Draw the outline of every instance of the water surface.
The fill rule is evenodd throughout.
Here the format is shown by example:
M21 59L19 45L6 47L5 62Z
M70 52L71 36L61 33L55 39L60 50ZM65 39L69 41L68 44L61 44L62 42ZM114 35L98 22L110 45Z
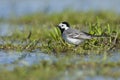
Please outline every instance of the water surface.
M1 0L0 3L0 18L7 18L15 16L17 17L20 16L27 14L29 14L37 12L51 13L56 12L60 12L66 9L80 11L87 11L91 10L96 11L102 10L107 11L105 10L110 11L114 11L119 13L120 11L120 7L119 9L120 5L119 7L120 0L74 0L76 1L70 0Z

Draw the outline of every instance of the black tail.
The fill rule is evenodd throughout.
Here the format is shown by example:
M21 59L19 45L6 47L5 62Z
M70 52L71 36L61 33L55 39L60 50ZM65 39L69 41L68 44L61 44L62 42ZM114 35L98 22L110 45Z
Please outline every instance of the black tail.
M97 37L95 38L99 37L103 38L102 37L104 38L107 37L111 37L108 35L103 34L105 35L93 35L86 32L81 31L83 32L83 33L90 36L94 38Z
M104 38L109 37L111 36L108 35L91 35L93 38L98 37Z

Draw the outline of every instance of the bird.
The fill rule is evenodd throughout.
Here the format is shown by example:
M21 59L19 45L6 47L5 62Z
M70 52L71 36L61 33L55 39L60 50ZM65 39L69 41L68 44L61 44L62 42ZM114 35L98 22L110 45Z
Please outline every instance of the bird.
M80 44L86 40L87 40L91 39L95 37L99 37L100 36L95 36L83 31L80 31L76 29L71 28L70 24L67 22L65 21L60 23L56 26L60 29L61 35L63 40L67 42L76 46L80 45Z

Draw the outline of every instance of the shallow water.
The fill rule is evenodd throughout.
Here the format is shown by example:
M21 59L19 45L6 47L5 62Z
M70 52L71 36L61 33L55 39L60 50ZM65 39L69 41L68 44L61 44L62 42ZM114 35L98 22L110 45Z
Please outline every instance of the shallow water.
M58 57L57 57L53 54L46 54L38 50L37 50L30 52L24 51L20 52L16 51L12 51L0 50L0 71L5 70L11 71L15 69L15 68L19 66L20 67L27 66L27 67L37 64L41 64L42 61L46 61L50 63L50 64L55 63L61 60L65 57L66 58L64 55L62 55ZM69 59L65 62L63 63L68 64L77 64L81 62L101 62L105 61L104 63L112 62L117 63L119 63L120 61L120 54L119 52L115 52L109 55L105 55L103 54L101 55L97 55L93 54L93 55L80 56L76 56L74 55L70 57L72 58L67 58ZM95 70L88 71L86 70L75 69L75 70L71 72L66 70L63 74L64 75L60 76L60 80L77 80L81 79L90 80L114 80L114 78L110 77L100 76L102 75L98 76L99 75L92 77L93 76L89 76L85 77L86 73L94 75ZM20 32L24 31L24 25L14 25L3 23L4 24L0 24L0 37L12 36L15 32L16 31L22 31ZM118 67L112 68L113 71L117 71L120 70L120 68ZM5 44L6 42L4 40L0 39L0 44ZM22 44L18 41L15 41L11 44ZM120 79L119 77L118 80Z
M6 36L10 36L17 31L18 31L21 32L19 31L23 32L25 27L23 26L25 25L17 25L6 23L0 23L0 37Z
M96 1L88 0L74 0L76 1L70 0L1 0L0 5L0 18L7 18L15 16L18 16L16 17L21 16L27 14L33 13L36 12L46 12L44 13L58 12L63 11L65 9L73 10L82 11L94 10L95 11L103 10L107 10L111 11L120 12L120 10L119 6L120 0L94 0Z
M55 62L64 58L64 56L60 56L58 59L56 56L43 53L40 51L27 52L25 51L21 52L13 51L7 51L1 50L0 53L0 66L4 66L5 65L7 67L6 65L10 66L10 65L14 66L12 65L17 66L28 66L36 64L37 64L41 63L39 62L43 60L48 61L51 63ZM106 64L108 62L119 62L120 60L120 53L114 53L113 55L109 56L107 56L107 58L103 58L106 56L102 55L93 55L85 56L81 56L77 57L79 56L74 56L70 59L69 59L67 63L72 63L77 64L77 62L100 62L104 60L105 59Z
M72 73L70 73L66 71L64 74L65 75L61 77L57 80L120 80L120 78L116 78L116 79L112 77L98 76L99 75L95 76L85 76L85 74L86 72L79 70L77 70ZM89 71L90 74L94 74L94 71Z
M25 67L23 66L29 67L36 64L41 64L41 61L45 61L49 62L49 64L55 63L62 60L62 59L67 58L63 55L58 57L57 55L57 57L53 54L46 54L38 50L36 50L32 52L22 51L23 52L11 51L0 50L0 71L5 70L12 71L19 66L20 67ZM109 76L98 75L94 74L96 73L96 68L95 70L93 69L87 69L89 70L84 69L80 69L76 68L78 69L73 69L72 71L66 70L62 72L62 75L61 75L56 79L61 80L77 80L81 79L86 80L114 80L114 78ZM71 64L76 65L80 63L81 62L92 62L90 63L96 62L100 62L105 60L105 63L112 62L119 63L120 61L120 53L115 53L111 55L106 57L107 56L99 55L95 55L79 56L74 56L76 55L71 56L66 60L65 60L64 64ZM120 68L116 66L116 67L111 68L112 71L115 72L120 70ZM117 80L119 80L120 78L117 78ZM98 67L97 69L99 69Z
M20 67L25 66L30 66L35 64L39 64L41 60L42 61L47 61L51 63L56 61L57 60L56 57L51 55L45 54L41 52L27 52L23 51L23 52L9 51L5 51L1 50L0 53L0 68L4 69L3 68L5 69L12 70L17 66L22 66Z

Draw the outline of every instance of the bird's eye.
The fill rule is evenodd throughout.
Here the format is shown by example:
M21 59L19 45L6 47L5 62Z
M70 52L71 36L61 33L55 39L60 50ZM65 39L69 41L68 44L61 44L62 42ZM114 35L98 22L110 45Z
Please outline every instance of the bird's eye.
M64 26L63 24L62 27Z

